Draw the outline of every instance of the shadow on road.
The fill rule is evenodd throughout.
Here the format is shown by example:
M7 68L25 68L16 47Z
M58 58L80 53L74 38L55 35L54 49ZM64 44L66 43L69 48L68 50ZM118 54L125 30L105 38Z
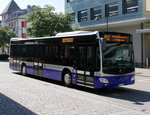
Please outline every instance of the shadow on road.
M133 104L142 105L143 105L143 102L150 102L150 92L146 92L146 91L139 90L128 88L122 87L108 88L98 89L94 89L78 86L74 86L71 88L78 90L94 94L102 96L106 96L107 97L119 99L126 100L133 102ZM24 76L27 77L33 78L39 80L40 80L51 83L63 86L66 87L61 82L49 79L44 78L31 75L27 75L29 76ZM19 74L21 73L17 73L15 74Z
M82 88L77 87L76 89L92 93L94 94L108 97L113 98L125 100L133 102L133 104L140 105L145 105L142 103L146 102L150 102L150 92L143 91L129 88L119 87L103 89L88 89L81 87Z
M13 100L6 96L1 93L0 94L0 114L3 115L38 115L35 113L23 106Z

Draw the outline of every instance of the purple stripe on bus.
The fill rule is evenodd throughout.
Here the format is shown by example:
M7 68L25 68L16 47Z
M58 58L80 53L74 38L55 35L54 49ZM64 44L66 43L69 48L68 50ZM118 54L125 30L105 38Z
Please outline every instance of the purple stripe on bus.
M72 73L72 84L76 84L77 83L76 80L76 73Z
M52 79L61 81L61 76L62 72L57 70L48 69L44 68L43 71L43 77Z
M11 63L9 63L9 66L12 70L14 65Z
M34 75L32 74L34 73L33 66L26 66L27 71L27 75L28 74Z

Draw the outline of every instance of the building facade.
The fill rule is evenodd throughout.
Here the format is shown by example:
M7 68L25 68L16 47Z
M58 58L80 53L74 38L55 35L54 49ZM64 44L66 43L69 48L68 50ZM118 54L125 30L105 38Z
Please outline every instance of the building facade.
M33 11L33 7L35 6L32 6L28 5L26 9L20 9L20 8L14 0L11 0L10 3L9 3L1 14L2 18L2 22L1 25L5 25L11 27L12 31L15 31L18 37L26 38L27 37L26 32L26 28L31 25L29 24L25 21L26 19L26 14Z
M91 0L65 0L65 12L71 14L72 16L72 27L76 29L77 28L84 30L97 31L111 31L124 32L129 33L133 35L133 42L134 46L135 58L136 66L142 67L145 66L149 66L150 50L150 0Z

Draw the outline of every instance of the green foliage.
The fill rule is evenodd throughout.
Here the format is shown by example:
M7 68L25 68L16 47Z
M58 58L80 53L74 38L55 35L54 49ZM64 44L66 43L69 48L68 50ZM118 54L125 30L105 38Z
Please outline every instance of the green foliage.
M39 6L35 6L34 11L30 13L29 13L27 17L28 17L27 22L31 22L31 28L30 26L27 30L27 32L30 36L39 37L48 36L52 36L59 32L71 31L72 30L70 24L71 20L71 16L68 14L58 13L54 12L55 10L55 8L49 5L47 5L43 8L42 8Z
M0 47L2 47L6 45L8 42L9 44L9 42L11 38L16 36L16 34L13 30L12 32L9 27L0 25Z
M9 57L9 55L5 54L0 54L0 60L7 60Z

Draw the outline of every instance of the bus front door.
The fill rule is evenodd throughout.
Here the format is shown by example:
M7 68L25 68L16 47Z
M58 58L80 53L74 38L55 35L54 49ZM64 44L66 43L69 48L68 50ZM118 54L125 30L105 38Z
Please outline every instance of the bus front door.
M93 49L95 49L94 45L90 44L89 45L85 44L87 45L77 45L77 49L76 53L77 51L76 63L77 61L76 66L77 81L77 85L85 86L88 87L92 87L93 89L94 85L94 68L95 62L94 58L95 56L95 52L94 54L95 50Z

